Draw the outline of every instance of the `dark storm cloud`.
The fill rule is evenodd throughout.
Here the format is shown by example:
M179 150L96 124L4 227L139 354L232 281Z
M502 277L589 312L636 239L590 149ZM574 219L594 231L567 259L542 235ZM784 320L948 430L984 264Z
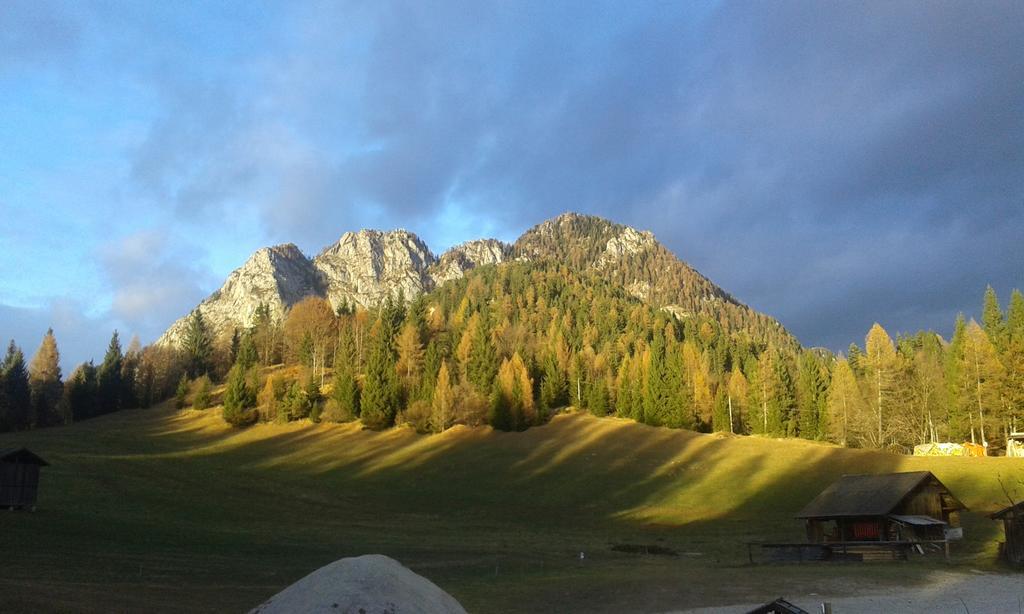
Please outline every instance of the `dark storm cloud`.
M185 215L212 215L232 201L259 216L271 241L293 240L311 252L357 226L409 227L434 242L450 240L437 222L459 211L510 236L565 209L594 213L654 231L669 247L740 299L778 317L807 344L843 348L878 320L891 329L948 328L956 310L973 310L987 281L1003 293L1024 283L1019 235L1024 227L1024 53L1024 5L1017 3L792 3L681 4L562 4L373 4L328 11L302 9L289 16L265 56L239 74L196 78L218 86L175 84L135 161L136 179L146 190L172 199Z

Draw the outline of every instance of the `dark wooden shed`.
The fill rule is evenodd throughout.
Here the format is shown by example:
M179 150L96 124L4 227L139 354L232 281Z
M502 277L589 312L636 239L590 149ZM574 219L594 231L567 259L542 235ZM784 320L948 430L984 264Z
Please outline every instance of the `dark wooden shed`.
M1000 548L1000 552L1003 559L1012 566L1024 568L1024 501L1003 509L991 515L992 519L1003 521L1005 537L1005 541Z
M813 543L848 542L934 542L957 538L959 534L959 511L967 509L930 471L866 475L846 475L828 487L806 506L796 517L805 520L808 540Z
M37 499L40 471L41 467L49 465L46 461L26 448L17 448L13 449L0 449L0 509L34 509Z

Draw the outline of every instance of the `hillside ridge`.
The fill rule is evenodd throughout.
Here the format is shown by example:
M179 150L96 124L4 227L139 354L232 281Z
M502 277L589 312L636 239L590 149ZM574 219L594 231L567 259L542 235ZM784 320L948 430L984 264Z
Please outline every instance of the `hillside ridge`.
M273 317L280 320L291 306L306 296L319 296L329 300L334 309L347 304L373 309L388 297L403 296L408 302L464 275L474 268L517 260L554 260L577 270L599 272L637 298L682 318L700 316L716 319L726 332L744 334L755 340L771 340L794 346L799 344L775 319L749 308L673 254L650 233L596 216L567 212L531 227L510 245L491 237L466 241L437 256L416 233L403 229L386 231L370 229L347 232L310 259L291 243L258 250L238 269L232 272L223 285L188 313L198 309L215 336L223 337L253 325L255 311L264 303ZM158 346L180 344L189 314L184 314L157 341Z

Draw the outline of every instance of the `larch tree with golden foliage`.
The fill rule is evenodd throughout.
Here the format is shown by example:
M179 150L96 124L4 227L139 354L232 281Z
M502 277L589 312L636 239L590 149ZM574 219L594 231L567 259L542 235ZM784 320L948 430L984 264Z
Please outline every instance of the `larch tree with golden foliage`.
M431 414L430 423L432 430L436 433L442 432L451 426L454 418L454 393L446 360L442 359L431 403Z
M884 418L897 367L897 356L895 347L891 338L880 324L875 323L870 330L865 341L865 354L863 362L866 370L868 384L871 390L871 399L877 423L877 430L872 433L871 442L876 448L885 446Z

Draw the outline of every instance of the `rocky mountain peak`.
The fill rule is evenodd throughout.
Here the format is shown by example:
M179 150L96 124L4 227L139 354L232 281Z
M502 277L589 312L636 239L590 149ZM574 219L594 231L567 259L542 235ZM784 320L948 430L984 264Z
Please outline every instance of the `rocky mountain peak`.
M493 264L499 264L509 259L512 253L510 246L496 239L481 239L465 242L451 248L442 255L431 269L431 276L435 285L440 285L450 280L460 278L469 270L476 267Z
M343 302L354 302L365 307L375 306L388 296L400 293L410 299L431 288L433 283L426 271L437 259L423 241L413 233L403 230L383 231L365 230L345 233L336 244L326 249L313 260L313 264L323 278L326 296L335 308Z

